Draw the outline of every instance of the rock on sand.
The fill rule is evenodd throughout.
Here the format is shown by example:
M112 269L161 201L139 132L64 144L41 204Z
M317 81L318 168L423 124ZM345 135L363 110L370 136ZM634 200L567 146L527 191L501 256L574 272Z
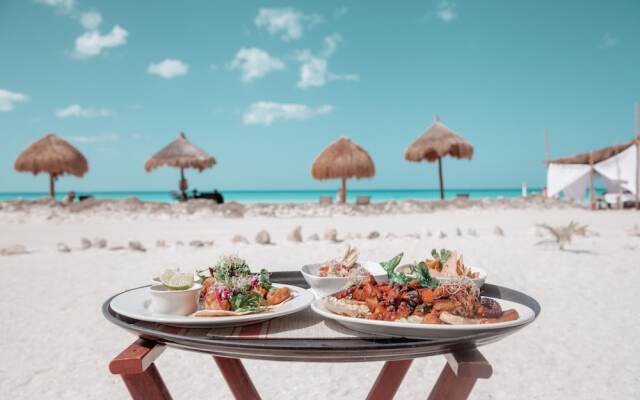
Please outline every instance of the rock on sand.
M71 252L71 250L69 246L64 243L60 242L58 243L57 244L57 250L60 252L67 253Z
M302 228L301 226L297 226L288 234L287 238L289 241L296 242L302 242L303 240L301 232Z
M248 239L245 236L237 234L231 239L232 243L239 243L248 244L250 243Z
M131 241L128 243L129 249L130 249L134 251L146 252L146 248L138 241Z
M9 247L0 249L0 255L5 256L16 255L27 254L30 252L22 245L14 245Z
M262 245L266 245L271 244L271 240L270 235L266 230L259 231L255 238L255 242Z
M326 229L324 233L324 239L330 241L334 241L335 243L338 239L337 238L337 230L335 229Z
M87 238L81 238L81 249L84 250L88 249L92 247L92 241Z

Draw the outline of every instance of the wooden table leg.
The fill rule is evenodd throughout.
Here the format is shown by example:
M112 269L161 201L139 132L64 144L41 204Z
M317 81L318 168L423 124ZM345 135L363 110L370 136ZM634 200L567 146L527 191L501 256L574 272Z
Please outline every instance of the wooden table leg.
M153 362L164 351L164 346L155 342L139 339L131 345L112 360L109 365L110 371L114 374L121 375L124 382L131 396L135 400L153 399L166 400L171 400L171 396L158 370Z
M399 387L412 363L413 360L402 360L398 361L386 361L367 397L367 400L388 400L394 397Z
M491 377L492 373L492 367L477 349L473 349L460 352L455 352L445 355L447 361L427 400L463 400L467 399L472 390L477 379L487 379Z
M261 398L240 359L232 358L227 358L214 356L213 358L221 372L235 399L238 400L260 400Z

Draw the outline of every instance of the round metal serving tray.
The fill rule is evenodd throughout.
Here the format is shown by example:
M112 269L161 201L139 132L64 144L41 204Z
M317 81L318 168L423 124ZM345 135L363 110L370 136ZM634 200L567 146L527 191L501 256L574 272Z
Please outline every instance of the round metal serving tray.
M158 325L151 328L135 325L138 321L115 313L110 307L111 298L104 302L102 309L105 318L116 325L141 337L174 347L226 357L282 361L332 362L386 361L419 358L482 346L500 340L529 324L450 339L424 340L416 339L394 338L365 339L359 338L331 339L244 339L219 338L206 336L207 329L179 329ZM482 295L516 302L527 306L533 310L537 319L541 309L539 303L531 297L521 292L496 285L486 284L482 288ZM273 282L293 285L308 288L300 272L275 272L270 276Z

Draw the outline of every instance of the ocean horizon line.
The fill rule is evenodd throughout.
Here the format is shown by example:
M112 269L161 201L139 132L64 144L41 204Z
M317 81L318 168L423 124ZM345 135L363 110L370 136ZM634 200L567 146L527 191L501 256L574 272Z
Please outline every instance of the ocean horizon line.
M227 202L233 201L243 203L313 203L318 202L320 196L326 196L335 197L338 191L330 189L304 189L286 190L282 189L268 190L225 190L219 191ZM354 202L358 196L369 196L371 202L381 202L393 200L399 201L406 200L440 200L440 189L352 189L347 192L347 201ZM106 200L120 200L135 197L142 201L159 202L175 202L170 190L162 191L158 190L148 191L93 191L87 190L85 191L73 191L79 196L91 196L97 199ZM475 189L462 188L464 189L445 189L445 197L450 199L460 195L465 195L472 199L495 198L510 198L519 197L523 194L521 188L492 189L491 188ZM13 200L34 200L48 196L48 192L0 192L0 200L8 201ZM68 191L57 191L56 199L61 200L67 195ZM529 189L528 194L540 193L540 189Z
M230 189L226 190L220 190L221 193L260 193L264 192L273 193L317 193L336 192L336 190L330 189ZM157 190L94 190L88 189L86 190L59 190L58 193L68 193L72 191L76 193L118 194L127 193L166 193L177 192L177 189ZM440 188L429 188L425 189L419 188L380 188L378 189L348 189L348 192L439 192ZM494 188L445 188L445 192L452 192L471 191L475 192L510 191L521 191L521 187L496 187ZM0 191L0 195L48 195L49 191ZM531 187L527 191L541 191L543 188ZM191 192L193 188L186 191Z

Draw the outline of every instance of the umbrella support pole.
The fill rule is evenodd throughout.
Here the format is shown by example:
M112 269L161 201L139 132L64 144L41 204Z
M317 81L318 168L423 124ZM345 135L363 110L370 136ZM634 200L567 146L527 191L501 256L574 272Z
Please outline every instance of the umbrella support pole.
M343 204L346 202L346 178L343 177L342 179L342 183L340 197L340 203Z
M52 174L49 174L50 179L49 186L50 197L53 198L55 198L55 174L51 173Z
M442 160L440 156L438 159L439 184L440 188L440 196L441 200L444 200L445 197L444 192L443 173L442 172Z

